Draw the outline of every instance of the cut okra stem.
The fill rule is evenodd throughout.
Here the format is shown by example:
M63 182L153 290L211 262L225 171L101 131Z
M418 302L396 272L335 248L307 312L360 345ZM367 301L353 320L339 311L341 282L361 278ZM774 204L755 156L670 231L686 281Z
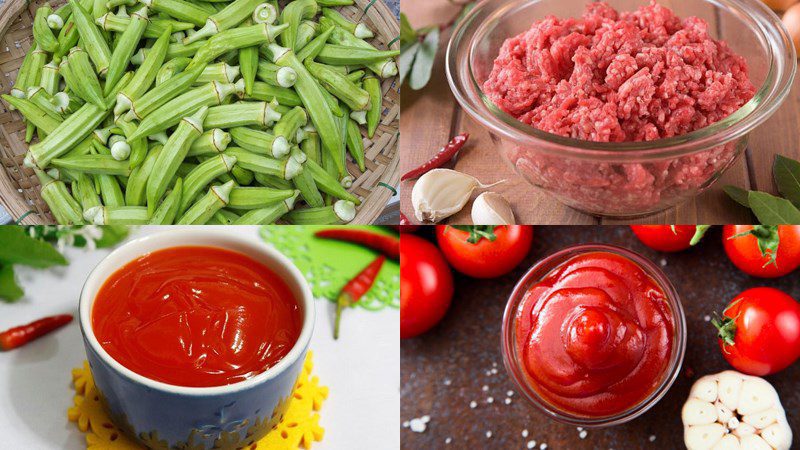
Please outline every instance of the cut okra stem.
M323 8L322 11L323 16L329 19L338 26L341 27L351 33L356 37L363 39L374 37L374 33L364 23L354 23L347 19L334 9L328 8Z
M237 50L244 47L251 47L274 42L275 38L287 29L287 24L276 25L258 24L223 31L208 39L195 55L192 62L186 70L190 70L196 66L205 64L232 50Z
M186 156L205 156L217 154L223 152L228 146L232 139L230 133L218 128L214 128L204 132L198 139L193 142Z
M207 65L201 74L195 82L195 84L203 84L215 81L222 83L234 83L240 72L240 66L232 66L224 62L215 63Z
M237 157L237 165L243 168L258 173L276 176L285 180L290 180L303 170L303 165L293 158L289 157L282 159L276 159L258 155L239 148L234 147L226 149L226 154Z
M204 126L217 128L228 129L239 127L255 125L262 127L270 127L273 123L281 118L281 114L276 111L277 102L273 103L259 102L239 102L231 104L217 106L209 108L209 113Z
M281 158L289 154L290 150L290 145L287 139L281 136L275 136L269 133L246 127L236 127L229 130L232 141L236 143L239 147L254 153L265 155L275 158Z
M252 19L254 23L262 24L260 23L273 24L277 20L278 16L278 12L277 8L273 5L269 3L261 3L253 10Z
M296 72L291 67L281 67L266 61L260 61L258 65L257 77L261 80L271 85L281 87L288 88L293 86L296 80L297 76Z

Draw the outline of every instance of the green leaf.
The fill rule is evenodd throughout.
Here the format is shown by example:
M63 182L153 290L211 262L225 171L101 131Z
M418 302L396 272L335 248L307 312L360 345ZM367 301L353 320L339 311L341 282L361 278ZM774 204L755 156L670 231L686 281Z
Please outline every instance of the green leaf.
M773 174L778 190L786 199L790 201L796 206L800 207L800 162L777 154L773 168Z
M419 42L415 42L402 48L398 59L399 69L399 81L401 85L410 71L417 53L421 45Z
M20 226L2 226L0 229L0 261L10 264L20 264L40 268L49 267L55 265L66 265L67 261L53 246L47 243L33 238L28 235L25 228Z
M412 67L409 79L409 85L413 90L418 90L424 87L430 79L433 65L435 60L439 42L439 29L434 29L426 35L424 40L417 54Z
M24 295L23 291L16 281L12 265L4 265L0 267L0 300L11 302L16 301Z
M723 187L724 192L732 199L741 205L750 208L748 197L750 191L731 185L727 185Z
M128 227L119 225L114 226L112 225L102 226L103 233L102 237L96 240L95 244L97 248L105 248L113 246L125 239L128 235Z
M495 226L484 226L462 225L454 225L453 228L469 233L467 241L472 244L478 244L482 238L492 242L495 241L497 237L494 232Z
M400 15L400 38L401 46L409 43L416 42L418 38L417 33L410 24L406 15L402 13Z
M748 196L748 202L753 212L761 224L766 225L795 224L800 224L800 210L787 200L764 192L751 191Z

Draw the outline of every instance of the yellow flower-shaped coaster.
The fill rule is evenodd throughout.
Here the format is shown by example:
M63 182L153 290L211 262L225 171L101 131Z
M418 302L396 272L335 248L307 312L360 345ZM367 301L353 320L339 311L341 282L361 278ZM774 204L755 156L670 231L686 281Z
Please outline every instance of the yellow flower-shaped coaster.
M320 386L318 377L312 375L313 364L311 351L309 352L300 375L294 389L293 398L283 419L269 434L248 448L248 450L295 450L301 448L310 449L313 442L322 440L324 431L319 424L319 411L328 395L328 387ZM145 448L120 431L112 422L101 405L88 363L84 362L83 367L72 369L73 386L75 390L74 405L68 409L68 419L76 423L79 429L86 434L87 450L145 450Z

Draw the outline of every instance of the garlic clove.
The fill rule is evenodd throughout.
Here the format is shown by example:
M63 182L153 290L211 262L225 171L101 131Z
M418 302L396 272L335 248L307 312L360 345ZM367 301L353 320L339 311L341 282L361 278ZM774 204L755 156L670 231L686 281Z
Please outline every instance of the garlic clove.
M743 381L739 373L732 371L726 371L719 374L718 380L719 386L718 391L719 399L728 409L733 411L737 409Z
M718 383L712 377L704 377L697 381L691 390L690 397L695 397L709 403L714 403L718 397Z
M710 403L701 400L697 398L690 398L684 405L682 411L682 419L684 424L692 426L710 424L717 421L717 413L715 407Z
M779 449L787 449L791 447L792 441L792 433L787 423L783 423L777 422L763 429L762 430L760 435L772 448Z
M751 434L755 434L757 431L755 427L746 423L740 423L732 433L740 438Z
M720 441L725 434L725 428L721 425L717 423L712 423L714 424L703 425L686 428L684 438L688 450L701 450L710 449Z
M776 402L776 396L774 388L770 385L762 382L762 380L746 380L742 387L742 392L738 408L738 413L745 416L770 409Z
M771 446L763 439L759 436L754 434L752 435L748 435L741 439L740 444L743 448L750 450L773 450L773 447Z
M501 194L490 192L484 192L477 197L473 203L471 214L472 220L474 225L515 225L515 220L513 212L509 204Z
M740 444L739 439L732 435L728 434L723 437L711 450L740 450L741 448Z
M729 409L721 402L717 401L715 405L717 416L717 421L721 423L727 423L730 419L734 417L734 413Z
M419 178L412 189L412 204L414 208L416 218L421 221L437 222L458 212L465 206L475 188L480 187L490 187L494 185L482 185L475 177L449 169L435 169L426 173Z

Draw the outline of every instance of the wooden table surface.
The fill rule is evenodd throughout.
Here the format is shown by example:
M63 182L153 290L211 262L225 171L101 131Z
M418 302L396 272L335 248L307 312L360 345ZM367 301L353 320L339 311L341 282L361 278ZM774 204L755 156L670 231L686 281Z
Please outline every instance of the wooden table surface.
M800 286L796 273L778 280L760 280L746 276L729 262L721 245L721 228L714 227L699 246L682 253L662 254L646 248L633 235L628 227L610 226L598 227L564 226L560 227L536 227L534 234L534 246L526 261L515 271L499 279L479 281L460 276L456 278L456 291L451 308L438 326L423 336L401 341L401 420L406 421L426 415L432 417L424 433L416 433L407 428L401 428L402 449L488 448L495 449L524 449L528 439L547 444L550 449L684 449L680 412L693 382L701 376L730 369L717 346L714 329L705 319L725 306L739 292L751 287L770 286L778 288L800 299ZM687 350L681 374L663 399L644 415L627 424L609 429L590 430L583 440L575 427L554 422L527 404L520 394L515 393L506 405L507 391L515 389L503 366L500 350L500 335L503 310L514 285L535 261L565 247L586 242L610 243L628 248L660 264L680 294L687 318L688 334ZM800 362L782 372L767 378L779 392L797 443L800 438ZM521 436L525 428L529 433L527 440ZM470 409L470 401L478 402L476 408ZM444 444L448 437L453 440L449 446ZM489 396L494 398L493 404L486 403Z
M491 189L504 195L514 209L518 223L537 224L612 224L618 221L590 216L567 207L523 180L498 154L486 130L461 109L452 95L445 76L444 63L445 49L451 33L447 32L441 36L440 47L429 84L418 92L404 86L402 91L401 150L401 174L430 158L452 135L462 132L470 132L470 142L461 154L453 169L477 176L485 183L505 179L509 181ZM796 79L789 97L779 110L765 123L751 133L748 150L735 166L729 169L715 185L703 194L679 206L655 215L632 221L638 223L683 223L696 224L753 223L754 218L747 209L730 200L721 189L729 184L743 188L777 193L772 180L772 166L776 153L800 160L800 139L797 134L800 121L800 80ZM403 0L401 8L415 28L442 23L457 14L459 7L445 0ZM415 222L410 199L413 182L408 181L401 183L401 208L405 215ZM738 29L724 23L714 23L722 37L729 41L736 41ZM450 223L471 224L469 203L462 211L449 219ZM661 0L668 7L671 0Z

